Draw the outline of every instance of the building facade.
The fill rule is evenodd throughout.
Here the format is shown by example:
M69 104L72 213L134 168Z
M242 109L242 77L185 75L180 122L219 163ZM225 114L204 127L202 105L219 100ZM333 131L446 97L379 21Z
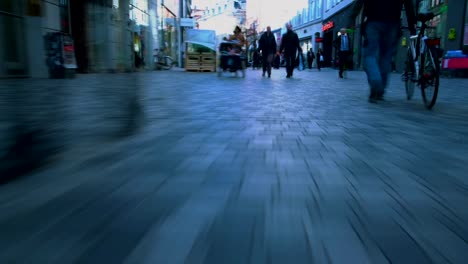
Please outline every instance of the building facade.
M51 0L47 1L39 0L2 0L0 3L0 78L11 77L37 77L44 78L48 76L48 71L45 62L45 55L44 36L50 32L57 32L70 33L69 6L68 0Z
M183 29L180 25L180 17L190 17L191 0L36 0L0 0L0 77L48 77L48 69L44 59L46 55L44 41L44 36L50 32L59 32L71 35L74 40L75 56L79 72L132 71L139 66L148 69L153 69L153 51L167 44L166 53L174 58L177 62L180 58Z
M335 67L337 63L338 53L333 46L333 43L339 35L341 28L347 28L351 25L348 25L349 17L351 13L353 0L324 0L324 11L322 23L322 36L323 40L324 64L325 67ZM357 35L355 31L351 30L348 30L348 34L351 40L352 50L355 57L360 58L360 45L356 45ZM354 64L349 67L355 68L356 63L360 64L359 58L358 60L354 59Z
M313 52L316 53L319 48L323 48L322 38L320 33L322 28L323 6L323 0L308 0L308 6L299 12L290 22L293 26L293 30L297 33L300 41L300 44L304 54L312 48Z

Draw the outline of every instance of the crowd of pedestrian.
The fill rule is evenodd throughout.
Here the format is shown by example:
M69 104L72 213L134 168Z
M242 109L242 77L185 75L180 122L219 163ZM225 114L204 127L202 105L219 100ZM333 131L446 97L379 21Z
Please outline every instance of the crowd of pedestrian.
M410 0L386 0L382 1L362 0L354 0L352 10L348 23L350 28L355 28L357 23L360 27L363 40L363 64L367 77L370 90L369 95L369 102L375 103L383 98L388 82L388 77L392 69L393 62L392 58L400 35L401 19L401 11L405 10L406 18L412 34L415 34L416 26L416 16L414 3ZM316 61L317 70L320 71L325 62L325 55L320 47L315 54L312 48L308 49L306 53L306 59L302 60L303 53L298 36L292 29L292 25L288 23L286 27L287 31L282 37L278 50L276 50L276 42L270 28L261 36L259 50L263 58L263 76L267 73L270 78L272 62L281 57L286 69L286 78L292 78L295 68L301 69L305 68L312 69L314 60ZM348 33L348 28L341 28L337 38L331 43L337 55L338 78L344 78L344 71L352 67L352 40ZM361 12L362 21L356 21L356 19Z

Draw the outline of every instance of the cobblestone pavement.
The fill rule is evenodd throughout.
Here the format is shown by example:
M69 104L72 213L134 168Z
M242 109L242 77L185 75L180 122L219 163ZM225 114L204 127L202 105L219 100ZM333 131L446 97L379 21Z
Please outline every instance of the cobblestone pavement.
M393 75L385 102L370 105L367 101L368 89L363 72L349 72L346 79L339 79L335 70L295 72L294 78L286 80L284 69L273 71L271 79L261 77L261 72L249 70L245 79L227 75L219 78L213 73L193 73L174 70L114 76L86 75L71 81L73 89L85 89L72 99L95 106L95 110L69 105L76 141L95 142L81 157L71 156L54 166L0 186L0 263L318 263L465 263L468 258L468 179L468 80L442 78L439 99L432 112L425 109L418 93L412 101L405 100L404 88L397 74ZM106 131L112 114L124 117L125 91L116 89L121 83L132 83L141 88L144 111L144 125L137 134L112 143L100 144L91 137L100 125ZM100 86L104 88L83 102L83 91Z

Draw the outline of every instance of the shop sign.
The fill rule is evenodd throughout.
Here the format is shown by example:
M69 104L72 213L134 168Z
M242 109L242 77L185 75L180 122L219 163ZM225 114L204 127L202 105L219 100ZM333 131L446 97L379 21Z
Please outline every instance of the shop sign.
M63 37L63 46L62 50L63 54L64 67L70 69L76 69L77 67L75 56L75 51L73 39L70 36L66 35L64 36Z
M181 18L180 21L180 26L183 27L193 27L195 23L195 20L191 18Z
M330 21L328 22L322 26L322 31L324 32L329 30L333 28L334 28L334 22L332 21Z

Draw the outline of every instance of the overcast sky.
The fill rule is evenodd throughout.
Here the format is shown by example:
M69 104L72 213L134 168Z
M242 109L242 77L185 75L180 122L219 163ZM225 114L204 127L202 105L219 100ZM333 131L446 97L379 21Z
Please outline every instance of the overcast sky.
M263 27L270 26L274 29L284 26L285 21L286 22L296 15L298 10L301 10L307 6L308 0L247 0L247 13L249 17L254 17L256 16L260 18Z
M298 10L307 7L308 0L246 0L247 12L247 16L252 18L254 17L258 17L261 19L262 27L270 26L274 29L284 26L285 21L286 22L296 15ZM197 5L198 7L209 6L213 6L220 1L216 0L193 0L191 5Z

